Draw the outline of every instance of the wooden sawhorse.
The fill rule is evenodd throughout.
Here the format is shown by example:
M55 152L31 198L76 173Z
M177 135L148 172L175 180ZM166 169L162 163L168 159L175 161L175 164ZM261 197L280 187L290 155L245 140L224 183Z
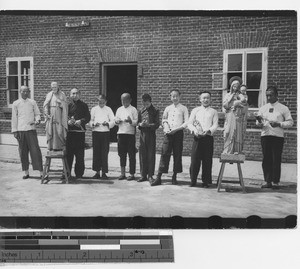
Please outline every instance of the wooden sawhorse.
M222 182L225 183L240 184L244 193L246 192L244 183L243 178L241 166L241 165L239 164L244 163L245 157L245 155L241 154L221 154L220 161L222 163L218 177L217 184L217 190L219 193L221 186ZM236 163L237 165L238 173L239 177L239 181L235 181L223 180L223 176L225 168L226 163L230 163L231 164Z
M49 172L62 172L65 178L65 181L62 183L67 183L68 185L69 181L70 171L68 165L65 152L63 151L48 151L47 155L44 157L46 158L44 166L43 173L41 181L41 184L47 183L50 181L49 178ZM62 161L63 169L61 170L50 170L51 162L52 159L61 159Z

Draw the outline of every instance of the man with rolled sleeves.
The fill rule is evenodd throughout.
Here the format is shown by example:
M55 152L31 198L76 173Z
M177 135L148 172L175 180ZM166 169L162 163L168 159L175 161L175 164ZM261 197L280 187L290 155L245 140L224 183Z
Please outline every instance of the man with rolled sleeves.
M281 160L284 142L284 128L288 128L293 126L293 120L290 112L288 108L284 105L278 102L278 89L274 86L269 86L266 91L267 104L261 107L258 112L256 117L257 121L256 122L257 126L262 127L261 137L261 141L263 157L262 165L264 177L266 183L262 185L262 188L272 188L276 189L279 188L279 185L281 173Z
M20 91L21 98L13 102L12 109L12 115L11 128L15 138L18 140L19 148L19 153L22 165L22 170L26 172L22 179L29 179L29 152L31 158L33 170L40 170L40 177L43 173L42 156L37 137L36 127L40 122L40 112L35 100L29 98L30 92L29 88L26 86L21 86Z

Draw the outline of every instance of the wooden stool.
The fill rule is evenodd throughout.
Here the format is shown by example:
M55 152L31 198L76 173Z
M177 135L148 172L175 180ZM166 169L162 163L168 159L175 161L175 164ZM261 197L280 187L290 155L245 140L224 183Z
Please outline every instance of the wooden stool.
M47 155L45 156L46 158L43 171L43 175L41 180L41 184L44 184L44 180L45 182L47 180L46 184L47 183L50 181L49 178L49 172L62 172L65 178L67 185L69 182L69 178L70 172L67 161L65 152L63 151L48 151ZM63 169L61 170L50 170L51 162L52 159L61 159L62 161Z
M221 154L220 161L222 163L218 177L217 184L218 188L217 189L219 193L221 187L222 181L223 183L240 184L241 186L244 194L246 192L243 179L241 165L239 164L244 163L245 157L245 155L241 154ZM237 165L238 173L239 177L239 181L232 181L226 180L228 181L223 180L223 175L225 168L226 163L231 163L229 164L236 163Z

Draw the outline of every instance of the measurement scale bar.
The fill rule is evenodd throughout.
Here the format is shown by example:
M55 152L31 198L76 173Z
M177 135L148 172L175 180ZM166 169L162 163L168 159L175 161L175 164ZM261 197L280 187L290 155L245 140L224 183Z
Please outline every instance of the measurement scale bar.
M0 232L0 261L4 263L23 263L36 262L41 263L86 262L174 262L173 236L171 231L144 231L126 230L122 231L118 230L90 231L45 231L30 231Z

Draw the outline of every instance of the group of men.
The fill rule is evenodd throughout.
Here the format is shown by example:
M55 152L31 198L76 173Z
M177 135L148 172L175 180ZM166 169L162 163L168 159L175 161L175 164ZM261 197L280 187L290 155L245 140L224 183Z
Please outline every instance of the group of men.
M211 107L211 94L208 90L199 93L200 106L193 109L190 116L187 107L180 103L181 94L179 90L170 90L170 99L172 104L166 107L163 113L161 124L159 117L159 110L153 106L151 96L146 93L142 95L142 101L143 107L139 111L130 104L132 100L129 93L122 93L121 98L122 106L118 108L115 115L106 104L106 97L102 93L98 98L98 105L92 108L90 113L87 104L80 100L80 92L76 87L70 91L70 99L68 103L65 95L61 92L56 82L51 82L51 91L47 95L43 106L44 110L48 148L51 151L66 150L68 165L71 170L75 155L76 160L74 170L76 178L82 178L85 169L84 160L85 138L86 124L90 124L92 129L93 151L93 164L92 169L96 172L93 178L98 179L107 179L110 130L113 126L118 125L118 153L120 160L121 174L118 180L135 180L136 166L136 128L140 131L139 147L140 169L141 176L137 182L149 181L151 186L161 185L162 173L168 173L170 158L173 153L173 167L172 184L177 185L177 174L182 172L182 156L184 136L184 129L188 128L193 135L190 170L191 187L196 186L198 174L202 163L202 187L207 188L212 184L212 165L214 142L213 136L218 127L218 112ZM289 109L278 102L278 93L276 87L271 86L266 90L267 104L261 107L258 112L256 124L262 128L261 142L263 151L263 161L262 166L266 183L261 187L268 188L276 187L280 180L280 170L284 136L283 129L291 127L293 122ZM33 169L39 170L42 177L42 155L38 143L36 129L41 120L39 109L35 101L29 98L30 92L27 86L21 86L20 91L21 98L14 102L12 108L12 131L19 143L19 150L23 171L25 171L24 179L29 178L29 163L28 154L30 151ZM157 176L155 178L156 129L162 124L164 134ZM126 164L127 154L129 158L129 177L126 176Z

